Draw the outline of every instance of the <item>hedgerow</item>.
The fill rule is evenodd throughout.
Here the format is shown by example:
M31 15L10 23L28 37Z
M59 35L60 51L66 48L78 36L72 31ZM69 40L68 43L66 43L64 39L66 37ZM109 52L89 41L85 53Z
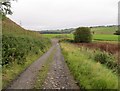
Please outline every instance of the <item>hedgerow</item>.
M49 42L49 40L45 39L47 40L45 40L41 38L37 40L37 39L25 37L16 37L8 35L3 35L2 50L2 65L11 64L9 63L14 63L15 61L19 64L24 64L26 62L25 59L28 54L32 52L32 54L39 54L39 52L45 52L46 49Z

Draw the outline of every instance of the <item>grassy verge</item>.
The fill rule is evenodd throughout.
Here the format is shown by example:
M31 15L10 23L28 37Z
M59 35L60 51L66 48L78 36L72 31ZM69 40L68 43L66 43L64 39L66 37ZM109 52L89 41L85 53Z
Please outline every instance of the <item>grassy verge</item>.
M2 54L3 52L2 57L3 55L2 62L2 76L3 88L5 87L14 79L25 69L37 59L48 50L50 46L50 42L46 39L42 38L43 39L37 39L25 37L16 37L12 36L12 37L7 35L7 37L3 38L3 45ZM12 38L12 43L11 41ZM44 40L46 41L43 41Z
M2 83L3 81L2 86L3 88L7 87L11 82L13 80L20 74L29 66L41 56L45 53L43 52L39 52L38 54L30 53L27 55L24 61L26 62L23 64L22 65L17 63L17 61L14 62L10 64L6 65L2 67ZM46 51L48 50L47 48Z
M2 79L3 85L2 83L3 87L2 85L3 88L8 86L11 82L13 80L22 72L31 64L41 56L39 55L43 55L41 54L37 55L30 55L26 57L27 62L23 65L20 65L15 62L16 63L11 64L8 66L7 67L5 66L2 67Z
M53 51L46 61L47 62L43 65L41 70L40 70L37 78L34 86L34 89L42 89L42 86L44 82L46 77L47 77L47 74L50 68L50 66L53 60L54 54L55 56L56 49L53 50Z
M67 63L76 80L77 82L78 80L79 86L83 89L117 89L118 87L118 77L115 72L114 74L113 71L109 69L105 66L99 62L97 62L92 59L87 55L85 54L81 51L80 51L81 49L75 46L70 44L71 43L66 43L62 42L61 45L64 56Z

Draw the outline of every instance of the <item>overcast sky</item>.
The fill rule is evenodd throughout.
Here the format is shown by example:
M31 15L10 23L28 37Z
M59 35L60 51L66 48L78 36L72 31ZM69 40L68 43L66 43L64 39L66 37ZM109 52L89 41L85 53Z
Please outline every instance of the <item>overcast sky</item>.
M12 2L12 7L13 15L9 17L18 24L22 26L27 29L38 30L55 29L74 28L81 26L87 26L102 25L106 25L117 24L118 8L118 1L120 0L19 0L16 2Z

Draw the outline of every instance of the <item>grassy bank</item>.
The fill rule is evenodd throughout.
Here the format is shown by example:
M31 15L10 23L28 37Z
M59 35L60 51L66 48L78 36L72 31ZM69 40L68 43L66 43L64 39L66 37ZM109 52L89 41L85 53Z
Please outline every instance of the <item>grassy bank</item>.
M43 36L36 32L34 32L27 30L24 29L9 19L7 18L6 17L3 21L3 27L2 31L3 33L2 38L3 36L2 45L2 67L3 73L2 71L3 83L3 88L5 87L14 79L23 71L31 64L47 51L51 45L50 40L48 38L44 38Z
M117 89L118 87L118 77L116 73L114 72L113 71L113 70L108 68L107 66L103 64L98 61L94 60L95 59L91 57L88 55L93 55L94 57L94 53L90 52L92 53L87 54L89 50L86 50L86 51L82 48L81 47L79 48L69 43L63 42L62 41L61 46L62 50L66 61L68 65L70 70L74 76L74 77L78 83L81 88L84 89ZM84 53L83 51L84 50Z

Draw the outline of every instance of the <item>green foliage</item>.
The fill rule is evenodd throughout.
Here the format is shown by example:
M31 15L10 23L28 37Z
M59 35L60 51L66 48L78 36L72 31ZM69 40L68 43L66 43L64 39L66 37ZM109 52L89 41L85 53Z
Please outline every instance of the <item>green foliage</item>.
M116 60L115 62L115 59L112 55L105 52L98 52L94 54L94 60L101 63L101 64L105 64L108 68L115 70L117 73L118 69L118 64Z
M81 47L82 48L75 47L77 46L72 45L69 43L63 43L62 41L61 45L64 56L67 63L76 80L81 88L82 89L118 89L118 78L117 74L116 74L110 69L109 69L105 66L99 62L94 61L94 59L92 57L94 57L94 52L92 51L90 51L85 48L85 49ZM91 58L90 56L91 55Z
M15 0L3 0L1 1L0 2L0 14L2 14L4 16L8 15L6 14L12 15L13 13L11 10L11 1L17 1Z
M26 62L25 59L27 55L31 52L35 55L40 54L38 53L42 52L44 53L46 49L46 45L48 40L44 41L46 40L42 39L42 38L37 40L33 38L34 39L31 39L27 37L16 37L8 35L3 35L2 51L3 54L1 55L3 55L2 64L3 65L9 64L15 62L13 61L17 61L18 64L24 64Z
M79 29L78 27L74 33L74 41L77 42L83 42L88 43L92 41L92 37L91 33L90 28L84 27L80 27Z
M116 35L120 35L120 31L119 30L114 33Z
M37 32L35 32L27 30L24 29L9 19L7 18L5 18L2 22L3 26L2 33L3 31L2 38L3 36L2 43L2 71L3 79L2 77L3 83L3 87L5 87L14 79L23 71L31 64L36 60L44 53L48 50L51 45L51 43L49 39L44 37L40 34Z
M96 53L94 60L95 58L95 60L101 62L99 63L104 64L113 59L111 56L104 52L99 52L101 53Z

